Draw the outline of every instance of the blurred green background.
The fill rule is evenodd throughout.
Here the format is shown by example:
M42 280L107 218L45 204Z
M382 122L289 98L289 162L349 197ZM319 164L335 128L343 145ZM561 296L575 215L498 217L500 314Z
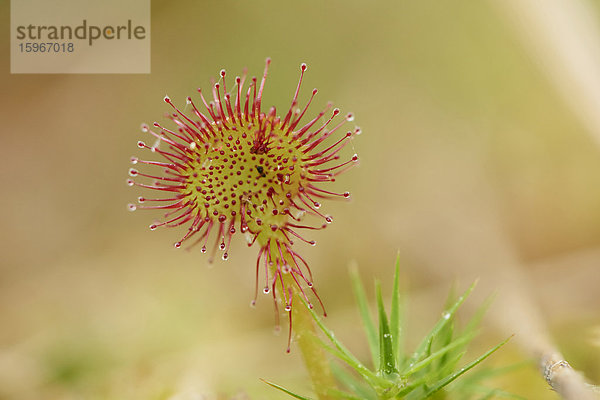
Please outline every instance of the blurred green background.
M352 191L352 201L323 204L336 220L327 230L314 233L318 247L297 246L316 274L316 285L329 311L328 324L360 354L366 354L366 344L360 334L347 272L349 264L357 264L366 283L378 277L387 289L398 250L411 299L410 324L415 339L436 319L452 281L466 284L480 276L480 298L496 294L495 303L501 308L506 287L499 288L493 274L510 264L528 278L524 285L541 310L551 334L574 367L600 382L600 266L600 147L542 64L531 50L510 13L495 1L248 1L152 1L152 73L148 75L10 75L9 63L9 1L3 0L0 19L3 23L0 110L2 122L2 176L0 300L0 399L195 399L232 398L279 399L284 397L258 380L262 377L307 394L309 386L298 351L285 355L286 334L274 335L272 303L261 297L255 310L248 306L254 291L253 265L257 250L237 240L228 261L209 267L199 250L175 250L172 245L182 231L146 229L158 213L128 211L126 205L141 193L125 185L130 156L140 154L135 144L141 137L140 122L162 121L168 106L161 100L166 93L179 105L199 87L207 88L223 67L231 78L247 67L250 75L261 75L266 56L273 60L262 104L286 108L296 86L301 61L308 63L301 103L315 86L319 88L312 113L331 100L345 112L352 111L363 132L353 143L362 165L339 178L335 188ZM531 399L556 399L532 366L497 382L498 386ZM512 343L489 362L504 365L529 357L525 350ZM492 309L479 344L489 347L513 329L496 330ZM600 19L600 2L593 1L591 18Z

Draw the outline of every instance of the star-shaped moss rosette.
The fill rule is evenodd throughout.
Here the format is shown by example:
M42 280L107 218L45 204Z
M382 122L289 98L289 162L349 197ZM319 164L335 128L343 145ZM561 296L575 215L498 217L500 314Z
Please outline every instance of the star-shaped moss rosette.
M293 291L297 290L311 307L305 288L309 288L321 302L313 287L313 277L306 261L293 248L294 241L299 240L315 246L315 241L305 239L299 232L303 230L323 229L333 218L321 211L320 200L332 198L349 199L350 192L336 193L325 189L336 177L357 164L358 156L354 154L346 160L340 159L340 152L361 130L357 127L340 135L342 126L353 119L352 113L341 117L339 109L329 104L313 118L302 123L308 108L317 93L315 88L305 107L299 108L297 100L306 66L302 63L300 78L290 106L283 118L279 117L274 106L266 113L261 110L262 96L271 59L267 59L260 86L254 77L244 90L245 76L236 77L232 93L228 92L225 80L226 72L221 69L219 81L212 88L212 100L208 102L198 88L206 112L202 112L191 97L187 98L185 113L167 97L163 100L175 110L169 117L175 126L169 129L155 122L152 127L142 124L142 131L152 135L154 145L139 140L138 146L160 157L161 161L132 158L131 163L154 167L158 172L142 172L133 168L128 172L132 178L142 178L142 182L128 179L127 183L164 194L158 198L138 197L138 205L130 204L129 209L157 209L166 211L163 221L150 225L151 230L161 227L187 227L187 232L174 244L178 249L185 242L200 246L201 253L210 252L210 262L218 250L222 251L222 260L228 259L231 240L237 232L245 233L249 246L257 242L260 247L256 264L256 292L252 304L256 302L260 269L265 276L264 293L272 293L276 309L278 295L291 319ZM312 214L323 221L315 226L303 223L305 214Z

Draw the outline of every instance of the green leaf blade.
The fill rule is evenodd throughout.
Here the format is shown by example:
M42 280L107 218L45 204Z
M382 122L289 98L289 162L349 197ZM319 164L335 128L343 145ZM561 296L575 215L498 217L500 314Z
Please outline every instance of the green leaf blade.
M360 315L366 334L367 340L371 354L373 363L373 366L377 366L379 358L379 350L377 337L377 333L369 307L365 291L360 278L357 268L355 267L350 269L350 274L354 292Z
M445 377L439 381L427 392L426 397L429 397L465 373L483 361L507 343L512 337L511 336L502 342L497 345L472 362L468 364L459 370Z
M299 395L295 393L294 393L287 389L281 386L271 382L261 379L262 381L270 386L283 392L294 398L301 400L312 400L311 398Z
M379 324L379 351L380 357L379 372L383 374L384 377L397 376L398 372L396 366L396 362L390 328L384 306L382 296L380 283L376 282L376 290Z
M390 327L392 334L392 344L398 365L402 362L403 357L402 355L403 351L402 338L403 331L402 326L402 315L403 311L401 306L400 295L400 287L399 283L400 277L400 256L398 253L396 260L391 306L390 315Z
M437 337L444 328L454 316L459 307L460 307L475 288L476 282L475 282L460 296L454 304L443 312L441 317L436 324L424 339L423 339L411 358L410 363L414 364L415 363L430 351L432 342L435 337Z

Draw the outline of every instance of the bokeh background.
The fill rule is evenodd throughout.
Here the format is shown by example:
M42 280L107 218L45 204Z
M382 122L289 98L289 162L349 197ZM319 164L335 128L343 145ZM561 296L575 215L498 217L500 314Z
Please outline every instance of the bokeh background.
M329 228L313 235L319 246L300 249L315 273L317 286L330 314L326 321L357 354L367 354L349 284L348 265L357 264L366 283L379 278L387 291L398 251L409 298L409 335L415 341L438 316L452 281L463 287L478 277L479 285L471 306L494 294L495 300L476 345L483 349L527 325L527 321L505 323L502 315L522 308L506 299L518 292L572 365L593 381L600 382L600 127L593 114L599 111L599 39L600 1L514 1L265 1L152 1L152 73L148 75L11 75L9 69L9 1L2 0L1 78L1 152L0 385L0 399L170 399L285 398L258 380L262 377L307 394L311 390L297 350L285 355L286 334L274 335L272 303L263 297L254 310L248 306L254 291L253 265L257 250L235 242L230 260L209 266L199 250L175 250L172 245L182 231L146 229L159 214L126 210L141 192L125 185L130 156L139 155L140 123L160 120L169 107L161 100L166 93L180 105L225 67L232 77L247 67L250 74L261 74L266 56L274 59L262 104L287 107L297 81L301 61L308 64L302 102L314 86L319 88L313 111L331 100L344 111L353 111L364 133L353 142L362 164L337 180L337 188L352 191L353 199L323 205L336 219ZM529 399L556 399L531 364L495 384ZM490 360L490 365L505 365L532 357L518 338Z

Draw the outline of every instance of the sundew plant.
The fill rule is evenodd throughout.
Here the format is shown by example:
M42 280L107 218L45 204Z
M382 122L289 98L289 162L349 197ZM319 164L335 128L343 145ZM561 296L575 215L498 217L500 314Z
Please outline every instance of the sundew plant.
M128 209L161 210L163 219L150 225L151 230L163 227L179 228L182 232L174 244L176 248L197 247L200 253L207 253L211 263L219 252L223 261L228 259L233 238L243 235L250 247L256 243L259 249L255 263L256 283L253 306L259 291L259 282L264 281L261 291L272 296L278 326L281 309L287 314L289 323L287 353L290 349L293 331L312 380L315 393L319 399L361 398L340 390L326 354L331 345L316 340L319 327L339 349L332 353L345 361L353 360L341 349L313 310L313 300L319 302L325 316L325 310L313 284L313 275L307 261L298 252L294 243L315 244L305 233L326 228L334 219L321 208L321 201L329 199L350 199L350 192L337 193L328 187L337 177L358 164L358 157L353 150L353 140L362 130L349 123L354 120L353 113L343 113L329 102L320 112L310 114L309 109L317 93L315 88L306 104L300 105L298 99L307 65L301 63L299 80L288 107L281 115L274 106L264 110L262 100L271 60L267 59L261 80L247 77L245 73L227 84L225 69L220 71L218 81L213 83L209 97L198 88L198 101L188 96L183 106L167 97L163 100L172 108L167 126L157 122L141 125L146 139L138 141L138 148L149 151L149 156L131 158L134 167L129 170L128 185L138 187L145 192ZM367 383L375 385L370 393L381 398L397 398L408 393L408 376L400 375L400 361L388 356L391 337L398 336L388 328L380 312L381 354L386 357L383 370L366 373ZM415 361L425 363L431 356L432 342L427 342L426 352L421 351ZM419 394L434 393L421 388ZM382 380L395 378L391 383Z
M341 111L329 104L314 117L307 117L307 111L317 92L316 88L305 106L299 107L297 100L307 65L302 63L300 78L289 107L283 117L278 116L275 106L263 113L262 98L271 60L267 59L260 85L254 76L245 89L246 76L236 77L231 92L227 89L225 69L220 71L220 79L212 87L212 97L207 101L202 91L198 89L204 113L189 96L186 101L191 111L185 114L167 96L163 100L173 108L170 128L154 122L152 127L142 124L142 131L151 134L152 146L140 140L138 146L160 156L161 161L132 158L132 163L154 167L155 173L130 168L128 184L152 190L161 197L138 197L138 205L130 204L129 209L159 209L165 211L163 222L150 224L151 230L161 227L186 227L188 231L173 245L177 248L188 242L193 246L199 246L202 253L209 252L211 262L219 249L223 260L228 260L231 240L239 232L246 236L249 246L258 243L259 249L256 264L256 296L261 267L264 274L264 293L272 293L277 315L277 305L280 300L289 317L291 339L293 293L297 291L312 309L312 304L305 291L310 289L320 303L313 284L313 277L307 262L292 246L298 240L315 246L315 241L304 238L300 230L324 229L334 218L321 210L321 200L331 198L349 199L350 192L336 193L326 189L328 183L335 181L337 176L357 164L359 157L355 154L342 161L340 153L361 130L357 127L344 132L340 129L354 117L351 113L341 116ZM304 223L305 214L317 216L322 222L312 226ZM132 178L147 179L143 183ZM327 140L335 137L334 144Z

